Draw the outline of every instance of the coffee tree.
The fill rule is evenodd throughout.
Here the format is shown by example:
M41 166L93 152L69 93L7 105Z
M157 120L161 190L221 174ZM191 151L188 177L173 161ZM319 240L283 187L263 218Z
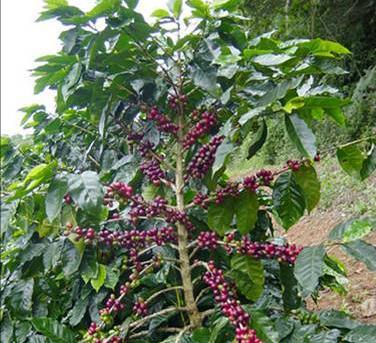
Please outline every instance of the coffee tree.
M376 248L360 239L373 229L375 222L369 218L352 219L334 228L326 242L317 246L299 247L278 236L283 228L287 230L315 208L320 198L320 185L314 166L321 158L316 149L312 124L327 117L341 125L347 121L342 109L348 103L329 83L330 79L346 73L338 64L349 51L338 43L316 39L299 39L283 42L273 38L273 32L253 38L245 19L237 11L238 0L217 0L210 4L200 0L187 1L192 16L182 19L182 0L170 1L168 8L154 11L155 24L150 26L136 10L137 0L103 0L87 13L61 0L48 2L39 20L55 18L69 28L60 35L63 45L61 53L40 58L41 65L34 70L37 93L47 88L56 90L56 113L47 113L43 106L35 105L25 108L24 125L34 129L31 142L2 138L2 342L241 342L371 342L376 328L353 321L343 312L333 310L314 313L305 307L306 297L318 298L320 290L327 288L344 295L346 271L342 263L326 252L327 246L338 245L351 255L365 263L370 270L376 270ZM251 159L267 140L268 130L265 119L269 116L280 117L288 135L299 153L279 168L272 170L263 169L238 178L228 178L233 158L245 149ZM350 143L337 148L338 160L345 171L363 180L375 170L375 152L371 141Z

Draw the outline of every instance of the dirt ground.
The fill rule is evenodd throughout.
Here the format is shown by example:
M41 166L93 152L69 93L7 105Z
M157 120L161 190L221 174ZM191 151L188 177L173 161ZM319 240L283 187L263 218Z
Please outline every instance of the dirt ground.
M350 313L357 319L363 322L376 324L376 273L369 271L365 265L344 253L340 247L333 247L329 250L329 254L339 258L347 267L349 283L348 288L348 293L344 298L328 290L321 292L319 302L316 304L309 302L309 307L316 310L334 308L340 310L344 310ZM289 241L305 246L318 244L325 240L332 228L354 215L349 209L351 204L360 199L364 195L359 193L359 190L351 190L345 197L339 197L329 208L316 210L311 214L306 216L285 234ZM375 191L370 193L373 194L376 198L376 175L366 181L365 187L370 187ZM363 239L368 242L376 246L376 230L375 230ZM362 200L367 202L367 198Z

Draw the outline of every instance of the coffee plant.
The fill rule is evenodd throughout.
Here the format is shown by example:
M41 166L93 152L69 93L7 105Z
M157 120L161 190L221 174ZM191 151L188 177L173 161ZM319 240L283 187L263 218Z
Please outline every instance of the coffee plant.
M1 142L2 175L1 250L2 265L1 300L2 342L190 342L194 343L213 342L373 342L376 328L353 320L344 312L333 310L316 313L307 309L306 298L319 298L321 290L329 289L342 295L346 293L346 270L341 262L329 254L328 247L337 245L376 272L376 248L360 239L376 226L373 218L354 218L335 227L325 242L317 246L300 247L280 236L314 208L320 199L320 184L315 168L321 157L336 149L339 162L346 172L360 179L366 179L376 168L376 150L371 139L356 141L318 153L311 125L327 116L339 125L347 125L342 109L349 103L328 82L346 72L340 67L343 56L351 53L339 43L317 39L297 39L281 42L268 33L255 38L246 24L248 19L237 12L240 0L187 1L192 16L182 19L182 0L170 1L168 8L154 11L155 24L149 25L135 9L138 0L103 0L87 13L61 0L46 2L46 8L38 20L56 19L68 27L60 36L63 48L58 54L41 57L35 71L37 92L49 88L56 91L56 111L49 114L41 104L24 108L23 126L33 128L32 137L17 141L3 136ZM230 162L244 148L251 159L267 140L268 130L265 117L279 118L299 154L278 168L260 170L237 178L229 177Z

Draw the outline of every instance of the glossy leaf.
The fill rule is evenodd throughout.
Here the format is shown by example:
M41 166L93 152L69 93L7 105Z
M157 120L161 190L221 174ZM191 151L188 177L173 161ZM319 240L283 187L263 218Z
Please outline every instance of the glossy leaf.
M361 167L360 173L361 177L363 180L369 177L376 169L376 147L374 144L371 150L368 154L366 158L363 162L362 169Z
M346 334L344 338L346 342L357 343L361 343L372 342L376 336L376 326L372 325L362 325L355 328L348 333Z
M249 159L253 157L262 147L266 141L268 131L266 123L265 119L264 121L263 119L260 126L254 135L254 138L248 148L248 152L247 159Z
M240 255L236 255L231 258L231 274L235 281L237 287L240 292L249 300L256 301L260 296L263 291L264 281L264 269L262 263L250 257Z
M240 233L244 235L250 232L254 227L256 223L259 205L257 197L255 193L246 191L243 191L240 195L235 201L234 207L235 211L235 214L237 222L237 228Z
M100 264L99 263L97 277L92 279L91 280L91 284L94 289L95 289L97 293L103 285L106 279L106 268L104 265Z
M259 311L252 311L251 316L250 327L255 330L257 335L263 342L268 343L276 343L280 342L280 340L278 332L275 328L273 323L269 317L265 314Z
M49 318L43 317L38 318L33 318L31 322L34 327L37 331L41 333L48 338L51 342L56 343L68 343L72 342L72 343L76 341L73 332L64 325L61 324L56 320Z
M306 202L306 206L309 213L312 211L318 203L320 199L320 190L321 186L316 172L313 166L309 165L302 165L298 170L294 172L296 182L302 190Z
M337 149L337 157L340 164L343 170L351 176L359 178L361 177L360 174L363 167L364 157L361 151L354 145L351 145Z
M104 194L103 188L99 181L97 173L89 171L85 171L80 175L70 175L68 179L68 189L69 193L75 202L84 210L93 211L97 211L101 209L102 205L102 201Z
M211 204L208 209L208 224L210 228L215 231L220 235L222 235L230 229L230 225L234 214L233 202L231 198L227 198L220 204Z
M45 201L46 213L50 222L51 222L57 217L61 210L63 202L63 198L67 191L67 183L65 179L55 177L52 181L49 187L47 195Z
M303 119L301 119L296 113L291 115L285 115L285 123L287 132L290 138L293 142L301 154L305 157L313 159L317 153L316 146L316 140L315 136L312 131L308 126Z
M304 248L300 254L299 254L295 264L294 274L299 283L302 288L302 293L304 297L308 296L315 290L319 283L319 279L323 274L325 251L324 246L318 245L320 246L312 246Z
M282 224L285 229L289 229L292 225L296 223L300 217L304 214L305 206L305 198L302 190L296 181L294 174L290 171L280 175L275 182L273 189L273 204L274 210Z
M376 271L376 247L361 240L356 240L343 244L344 250L350 255L356 259L364 263L370 271Z

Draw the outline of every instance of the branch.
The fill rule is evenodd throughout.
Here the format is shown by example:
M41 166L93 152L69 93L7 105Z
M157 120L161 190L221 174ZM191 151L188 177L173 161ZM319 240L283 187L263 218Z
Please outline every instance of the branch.
M164 289L155 293L151 296L150 296L146 302L146 303L150 303L153 299L162 294L170 291L182 289L184 288L181 286L174 286L176 287L172 287Z
M172 307L156 312L141 319L134 322L129 325L129 328L133 328L136 329L141 326L148 321L156 317L164 315L175 312L183 311L187 311L187 308L185 307Z

